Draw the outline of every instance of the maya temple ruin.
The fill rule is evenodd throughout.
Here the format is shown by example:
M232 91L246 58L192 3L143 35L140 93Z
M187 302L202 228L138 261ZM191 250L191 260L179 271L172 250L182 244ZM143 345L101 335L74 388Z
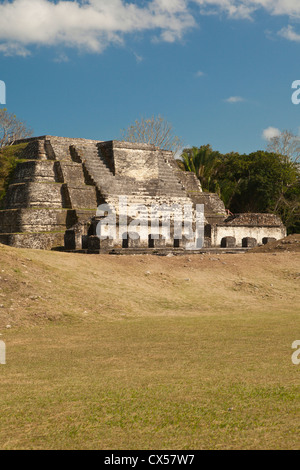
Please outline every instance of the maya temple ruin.
M279 217L272 214L257 214L251 213L228 215L222 201L217 194L203 192L199 181L194 173L181 171L172 153L151 145L114 141L103 142L91 140L43 136L19 141L14 145L22 146L22 154L6 193L0 212L0 243L16 247L42 249L53 249L89 253L150 253L185 252L192 245L186 236L179 237L172 221L170 232L166 235L160 230L164 224L160 218L154 230L149 224L145 233L131 228L134 218L127 218L127 227L123 220L121 229L121 216L118 212L120 198L126 198L127 204L141 206L146 210L152 206L169 207L192 207L194 221L197 206L204 207L202 251L241 251L285 237L286 230ZM100 237L97 231L100 219L108 215L105 211L100 215L96 208L105 205L116 208L114 216L118 227L110 238Z

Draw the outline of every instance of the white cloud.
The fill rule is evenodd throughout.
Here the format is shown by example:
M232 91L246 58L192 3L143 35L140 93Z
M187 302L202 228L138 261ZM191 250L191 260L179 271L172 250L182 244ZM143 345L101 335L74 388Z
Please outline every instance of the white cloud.
M260 9L265 9L270 15L286 15L292 17L300 17L300 4L299 0L193 0L199 4L203 12L222 12L233 18L251 18L254 12Z
M252 0L193 0L200 5L202 14L217 14L220 12L227 14L230 17L236 19L251 19L251 15L255 10L256 8Z
M135 52L134 51L134 55L137 63L139 63L143 62L144 59L143 56L140 55Z
M249 19L251 20L255 18L255 12L259 10L264 10L272 16L286 16L295 21L300 20L300 0L194 0L200 7L201 14L210 14L225 13L229 18L236 19ZM291 41L300 42L300 34L295 31L293 26L289 25L280 30L278 34L284 38ZM270 31L266 34L270 37Z
M186 0L150 0L142 6L120 0L106 0L66 1L60 0L55 3L49 0L14 0L0 5L0 50L8 55L15 50L15 54L24 55L32 45L54 46L61 45L80 48L92 52L100 52L110 43L122 43L124 35L135 32L151 31L160 31L161 40L172 42L181 38L186 30L195 26L195 20L188 10Z
M6 43L0 43L0 53L3 53L4 56L20 56L25 57L29 55L30 55L30 51L20 43L8 42Z
M262 10L271 15L284 15L293 20L300 20L300 0L146 0L139 2L132 0L8 0L0 3L0 53L8 55L16 55L25 56L30 54L32 46L65 46L98 53L110 44L122 44L127 34L151 31L156 41L173 42L182 39L185 33L195 27L202 14L217 14L222 13L231 19L255 19L255 11ZM278 33L287 40L298 41L300 35L291 26L287 26ZM198 14L193 6L199 5Z
M68 57L65 53L62 53L60 54L56 57L55 57L53 61L57 63L65 63L69 62L69 58Z
M277 128L271 126L265 129L264 130L262 134L263 139L270 141L272 138L277 137L281 134L281 131Z
M296 42L300 42L300 34L296 33L291 25L288 26L283 28L277 33L281 36L288 40Z
M205 73L199 70L196 74L196 77L202 77L206 74Z
M232 96L224 100L225 102L233 104L241 102L244 102L245 100L245 99L239 96Z

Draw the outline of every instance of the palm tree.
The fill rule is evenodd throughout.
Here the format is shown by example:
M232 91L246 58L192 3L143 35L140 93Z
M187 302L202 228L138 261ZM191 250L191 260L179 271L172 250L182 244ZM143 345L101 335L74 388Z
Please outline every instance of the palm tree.
M218 170L219 165L221 161L221 156L218 151L213 151L210 145L204 145L199 148L195 147L188 149L184 149L182 156L182 163L180 166L186 171L194 172L199 179L201 183L202 187L204 191L209 191L212 189L212 185L215 187L217 183L216 178Z

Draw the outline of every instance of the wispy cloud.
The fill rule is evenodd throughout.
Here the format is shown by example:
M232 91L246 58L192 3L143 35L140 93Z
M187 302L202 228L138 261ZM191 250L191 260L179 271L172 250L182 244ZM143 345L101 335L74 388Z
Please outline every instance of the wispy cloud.
M204 72L199 70L199 71L196 72L195 76L200 78L201 77L205 76L205 73Z
M217 14L222 13L228 17L237 20L242 19L255 20L255 13L260 10L263 10L272 16L285 16L294 21L300 20L300 0L193 0L200 5L200 10L202 14ZM296 42L300 42L300 33L296 32L293 26L287 25L280 30L277 34L285 39ZM268 38L274 40L274 36L272 32L268 31L266 34Z
M290 25L288 25L288 26L281 29L278 33L278 35L282 36L282 37L291 41L298 42L300 42L300 34L295 32L294 27L293 27Z
M232 96L226 99L223 100L226 102L232 104L243 102L246 100L242 97L238 96Z
M0 45L0 51L3 55L8 57L13 56L17 56L26 57L30 55L31 53L29 50L20 43L10 42L5 42L1 44Z
M135 52L134 51L134 55L137 63L140 63L144 61L144 57L140 55Z
M281 134L281 131L277 128L271 126L263 130L262 137L265 140L270 141L272 138L277 137Z
M251 19L256 11L263 9L272 15L278 16L279 15L286 15L295 18L300 18L300 4L299 0L193 0L199 4L203 13L217 13L222 12L228 15L229 17L239 19Z
M218 14L221 12L227 14L230 18L237 19L252 19L252 14L256 9L255 4L259 3L259 2L248 0L195 0L195 2L199 4L201 8L201 14L206 15L213 15Z
M69 57L64 53L59 54L57 57L55 57L53 61L57 63L65 63L69 62Z

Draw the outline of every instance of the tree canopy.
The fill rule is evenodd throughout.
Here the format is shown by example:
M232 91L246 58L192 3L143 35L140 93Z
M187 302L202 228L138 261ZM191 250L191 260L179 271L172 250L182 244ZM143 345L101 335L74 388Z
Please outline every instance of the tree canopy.
M285 155L275 152L259 150L248 155L236 153L222 154L214 150L208 145L203 146L184 150L179 166L186 171L193 171L199 179L204 191L217 192L224 202L227 209L234 213L245 212L274 213L280 216L287 227L289 233L300 232L300 169L295 157L295 152Z

